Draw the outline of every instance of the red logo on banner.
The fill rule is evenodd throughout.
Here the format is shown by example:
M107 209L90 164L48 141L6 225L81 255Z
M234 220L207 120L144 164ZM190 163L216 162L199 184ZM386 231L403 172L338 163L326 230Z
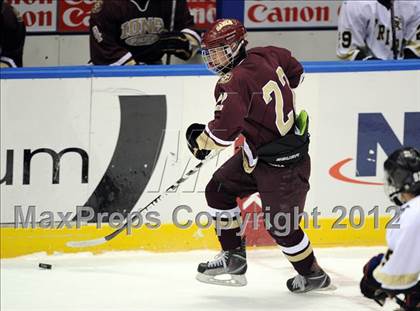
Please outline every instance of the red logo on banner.
M328 22L330 19L330 7L326 6L322 7L312 7L308 6L300 8L296 7L286 7L284 8L276 7L269 9L266 5L262 4L257 4L250 7L248 11L248 16L249 20L255 23L270 22L270 23L297 22L308 22L312 21L321 22Z
M187 0L188 5L190 12L194 19L195 27L201 29L208 29L211 23L215 21L216 17L216 0Z
M59 11L58 32L88 32L89 24L90 12L96 0L62 0L59 4L58 13Z
M56 32L57 9L56 8L58 3L54 0L6 0L5 2L11 5L19 12L22 17L25 24L28 32Z
M96 0L5 0L21 12L29 33L38 31L47 32L72 33L88 33L89 29L89 24L90 12ZM216 0L187 0L187 3L197 28L203 29L207 29L211 23L216 19Z
M281 27L296 28L325 27L337 27L338 19L338 12L341 2L324 0L312 1L307 0L297 1L272 1L266 0L264 1L250 0L245 2L245 7L244 22L246 27L251 28L283 28Z

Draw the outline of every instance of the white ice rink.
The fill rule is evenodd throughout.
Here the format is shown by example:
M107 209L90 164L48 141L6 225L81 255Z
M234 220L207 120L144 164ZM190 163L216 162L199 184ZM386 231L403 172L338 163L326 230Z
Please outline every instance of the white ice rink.
M34 310L53 311L64 310L77 311L81 310L124 311L161 310L202 311L263 310L349 310L353 311L374 310L394 310L397 305L390 301L383 309L374 302L363 298L359 292L358 285L363 264L372 256L384 250L381 248L351 248L317 249L316 253L320 263L330 275L337 288L335 291L309 293L301 295L289 293L285 285L286 279L294 275L293 269L277 248L248 251L248 285L242 288L226 287L203 284L195 280L196 265L201 261L206 261L216 254L212 251L200 251L172 253L120 252L92 255L87 253L75 254L59 254L52 256L38 254L12 259L1 260L1 311ZM39 262L49 263L53 265L52 270L42 270L37 267Z

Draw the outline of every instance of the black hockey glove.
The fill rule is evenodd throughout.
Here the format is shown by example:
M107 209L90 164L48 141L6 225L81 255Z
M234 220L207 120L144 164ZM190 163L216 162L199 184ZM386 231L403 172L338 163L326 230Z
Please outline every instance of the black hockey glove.
M188 147L191 152L196 158L200 160L204 160L211 151L209 150L200 150L196 140L197 140L198 136L203 132L205 128L205 124L192 123L188 128L186 132L186 136Z
M415 54L411 49L405 48L404 51L404 59L419 59L420 57Z
M184 60L187 60L192 57L193 49L191 45L190 42L184 33L180 32L169 32L165 33L161 33L158 45L162 52L174 55Z
M378 2L384 6L387 10L390 10L392 5L391 1L389 0L378 0Z
M362 61L371 60L380 60L380 59L375 57L375 56L370 53L372 52L367 51L366 48L361 48L356 51L356 56L354 60L364 60Z
M376 301L379 305L383 306L387 297L388 297L387 293L383 290L380 283L376 281L373 276L373 272L378 265L380 264L384 254L379 254L376 256L372 257L364 267L363 270L364 275L360 283L360 288L363 295L368 298Z

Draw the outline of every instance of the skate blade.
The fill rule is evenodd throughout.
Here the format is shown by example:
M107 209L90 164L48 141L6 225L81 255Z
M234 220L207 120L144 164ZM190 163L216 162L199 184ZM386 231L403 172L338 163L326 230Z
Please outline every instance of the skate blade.
M216 285L226 286L237 287L241 287L247 285L247 280L245 276L246 275L237 275L227 274L221 275L224 276L228 276L231 278L226 280L222 279L218 279L214 276L206 275L207 274L198 273L196 277L197 280L204 283Z
M312 291L333 291L337 289L337 287L335 285L331 284L330 285L324 288L321 288L315 289Z
M331 283L328 286L324 287L308 289L300 291L296 291L292 293L298 294L302 294L312 292L320 292L329 291L333 291L337 289L337 287Z

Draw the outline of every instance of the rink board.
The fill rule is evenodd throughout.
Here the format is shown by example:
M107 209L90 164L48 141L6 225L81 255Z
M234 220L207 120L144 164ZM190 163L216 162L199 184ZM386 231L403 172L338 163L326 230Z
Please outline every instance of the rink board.
M59 252L77 251L64 247L66 241L102 236L111 229L97 229L92 225L76 229L14 229L23 219L16 216L18 207L25 218L29 207L34 206L32 217L37 228L48 210L52 214L51 227L60 223L59 213L75 216L77 206L91 206L96 217L100 212L126 212L139 210L180 177L183 172L199 162L191 159L183 137L188 125L195 122L205 123L212 118L214 103L213 88L217 78L208 74L202 66L158 66L151 68L107 68L85 67L1 69L1 155L0 162L1 220L1 257L11 257L38 251ZM391 151L403 145L420 146L420 62L340 63L305 63L306 79L297 91L297 110L306 109L311 117L310 127L311 137L310 153L312 160L311 188L306 203L306 212L318 211L320 228L307 230L315 246L374 245L384 243L384 224L394 215L383 189L382 163ZM196 225L187 230L176 228L173 221L175 207L187 205L194 212L181 214L182 219L194 219L196 214L206 210L204 189L213 172L234 153L234 148L229 148L174 193L169 194L162 202L151 210L159 213L160 229L137 229L130 237L120 237L101 247L89 249L96 252L116 249L181 250L218 247L211 229L199 230ZM257 197L252 197L240 207L258 209L261 203ZM347 225L345 229L332 228L334 222ZM373 214L381 226L373 225ZM361 218L365 221L362 225L356 220ZM256 245L271 244L264 241Z
M81 252L88 251L95 253L101 253L107 251L138 250L165 252L184 251L202 249L211 249L218 250L220 247L213 228L202 229L195 224L186 229L180 229L171 224L164 224L158 229L149 229L145 227L133 230L130 234L122 233L114 239L104 244L87 248L71 248L65 244L70 241L80 241L99 238L111 233L113 229L108 226L98 229L92 225L88 225L80 229L44 229L40 228L30 229L1 228L0 246L2 258L9 258L33 253L44 252L48 254ZM331 230L335 219L325 218L320 219L318 223L319 228L315 229L311 223L305 230L314 246L319 247L352 246L368 246L385 245L385 226L389 220L388 216L379 218L380 226L375 230L372 217L366 220L366 226L361 230L352 229L347 219L342 223L348 227L347 229ZM252 247L272 247L275 243L267 243L263 238L260 244L247 244Z

